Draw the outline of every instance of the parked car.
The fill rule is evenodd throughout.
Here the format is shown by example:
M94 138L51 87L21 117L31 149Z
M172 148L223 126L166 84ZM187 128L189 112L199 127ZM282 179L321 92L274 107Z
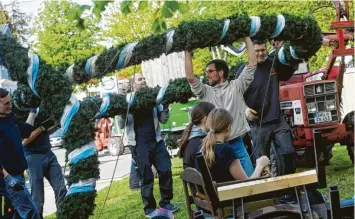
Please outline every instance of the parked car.
M64 142L63 140L63 136L62 129L59 129L51 135L50 136L50 143L52 147L63 147Z

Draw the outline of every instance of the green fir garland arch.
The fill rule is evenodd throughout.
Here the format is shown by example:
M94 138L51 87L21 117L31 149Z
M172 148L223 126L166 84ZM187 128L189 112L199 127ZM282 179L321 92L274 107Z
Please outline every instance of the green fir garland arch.
M31 107L38 107L48 116L60 122L64 110L73 92L71 85L86 82L92 77L102 78L106 72L111 72L117 69L119 59L123 60L123 64L118 67L123 68L131 65L138 64L143 61L158 57L162 54L208 47L223 44L229 44L243 37L250 35L252 18L245 14L233 16L225 19L184 22L170 32L157 35L152 35L136 44L129 44L130 48L123 44L107 50L91 59L88 71L88 59L84 59L76 63L64 73L47 64L39 58L39 70L37 79L35 83L35 88L39 97L34 94L28 84L26 72L29 64L28 49L24 48L13 39L0 35L0 56L2 63L8 68L11 79L19 83L18 88L14 94L13 99L17 106L24 110ZM317 52L322 43L322 36L320 28L314 18L309 16L301 17L283 13L285 20L285 27L275 39L285 41L284 50L285 61L289 64L296 64L303 60L307 60ZM72 119L65 137L67 155L71 152L94 140L94 128L93 121L98 112L103 101L102 99L92 100L87 99L81 102L78 111ZM95 207L96 190L89 192L76 193L66 197L61 206L62 211L58 214L59 218L69 219L74 218L87 218L92 215ZM67 180L69 186L82 180L99 178L99 164L97 154L82 160L75 165L70 165L71 170ZM171 80L161 103L168 104L176 102L185 103L193 96L186 78ZM137 92L135 100L130 108L130 111L152 109L156 104L156 97L159 93L160 87L142 89ZM279 21L277 15L259 15L261 25L258 32L254 38L263 39L271 39ZM111 116L126 113L128 107L125 95L110 95L109 100L109 105L103 116ZM124 56L123 50L130 50L131 57ZM294 48L297 59L292 57L290 46ZM229 24L227 31L224 31L228 20ZM166 46L169 40L171 45Z

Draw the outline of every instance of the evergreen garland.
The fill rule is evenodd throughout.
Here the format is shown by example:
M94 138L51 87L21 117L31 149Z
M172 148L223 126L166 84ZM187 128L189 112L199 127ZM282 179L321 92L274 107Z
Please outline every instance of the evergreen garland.
M19 83L18 90L14 93L13 99L22 114L29 108L40 107L46 116L60 121L65 107L69 102L72 92L72 83L81 83L86 82L93 77L101 78L107 72L111 72L115 70L124 45L109 49L99 55L92 70L94 73L89 76L85 70L87 59L75 63L72 74L68 77L64 71L53 68L40 59L40 63L38 75L35 85L39 98L32 93L27 83L27 69L29 64L28 49L24 48L13 39L0 35L0 57L3 63L9 70L11 79ZM250 35L250 18L245 14L229 17L230 23L229 29L225 37L221 39L221 34L224 24L224 19L184 22L174 29L173 43L170 51L166 51L166 33L148 36L134 47L131 58L124 67L141 63L142 61L157 58L162 54L208 47L223 44L230 44L243 37ZM300 17L284 13L286 20L286 25L283 31L276 39L288 41L284 46L287 62L292 65L300 61L294 59L290 56L289 46L293 47L298 57L307 60L321 47L322 39L321 31L313 17ZM79 110L73 118L65 137L65 146L67 155L74 150L94 140L94 123L95 117L103 100L99 99L93 100L88 99L81 102ZM61 210L58 214L59 218L71 219L76 218L87 218L94 212L96 191L93 192L76 193L66 197L61 206ZM98 156L93 156L79 162L75 165L70 165L71 170L67 179L69 185L90 178L99 178ZM193 96L188 81L184 78L170 81L165 94L162 104L168 104L176 102L186 103ZM148 110L156 105L156 97L160 88L145 88L138 91L130 111ZM269 39L277 24L277 17L273 15L260 15L261 27L254 39ZM128 107L125 95L110 95L110 104L105 116L113 116L126 113Z

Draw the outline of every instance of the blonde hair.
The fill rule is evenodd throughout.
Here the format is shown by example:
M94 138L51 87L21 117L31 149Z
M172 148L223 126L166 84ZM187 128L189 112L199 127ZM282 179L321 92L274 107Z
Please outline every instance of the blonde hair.
M202 151L208 166L212 167L212 165L215 161L214 147L216 143L216 138L215 134L217 134L225 131L228 127L228 126L232 124L233 120L233 118L231 114L226 110L221 108L216 108L218 109L213 109L210 113L207 118L206 125L209 129L210 130L207 136L204 138L202 147Z

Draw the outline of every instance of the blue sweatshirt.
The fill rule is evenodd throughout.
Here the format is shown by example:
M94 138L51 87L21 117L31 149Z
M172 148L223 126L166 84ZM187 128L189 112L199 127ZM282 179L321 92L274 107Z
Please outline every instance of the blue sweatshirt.
M22 123L17 120L13 114L8 115L10 116L4 117L0 117L0 166L6 169L8 173L13 175L22 174L28 168L26 160L24 154L22 143L22 138L28 138L33 130L33 126L26 123Z
M23 147L24 151L24 152L26 156L34 154L46 154L51 148L49 135L45 132L42 132L39 136L26 146Z

